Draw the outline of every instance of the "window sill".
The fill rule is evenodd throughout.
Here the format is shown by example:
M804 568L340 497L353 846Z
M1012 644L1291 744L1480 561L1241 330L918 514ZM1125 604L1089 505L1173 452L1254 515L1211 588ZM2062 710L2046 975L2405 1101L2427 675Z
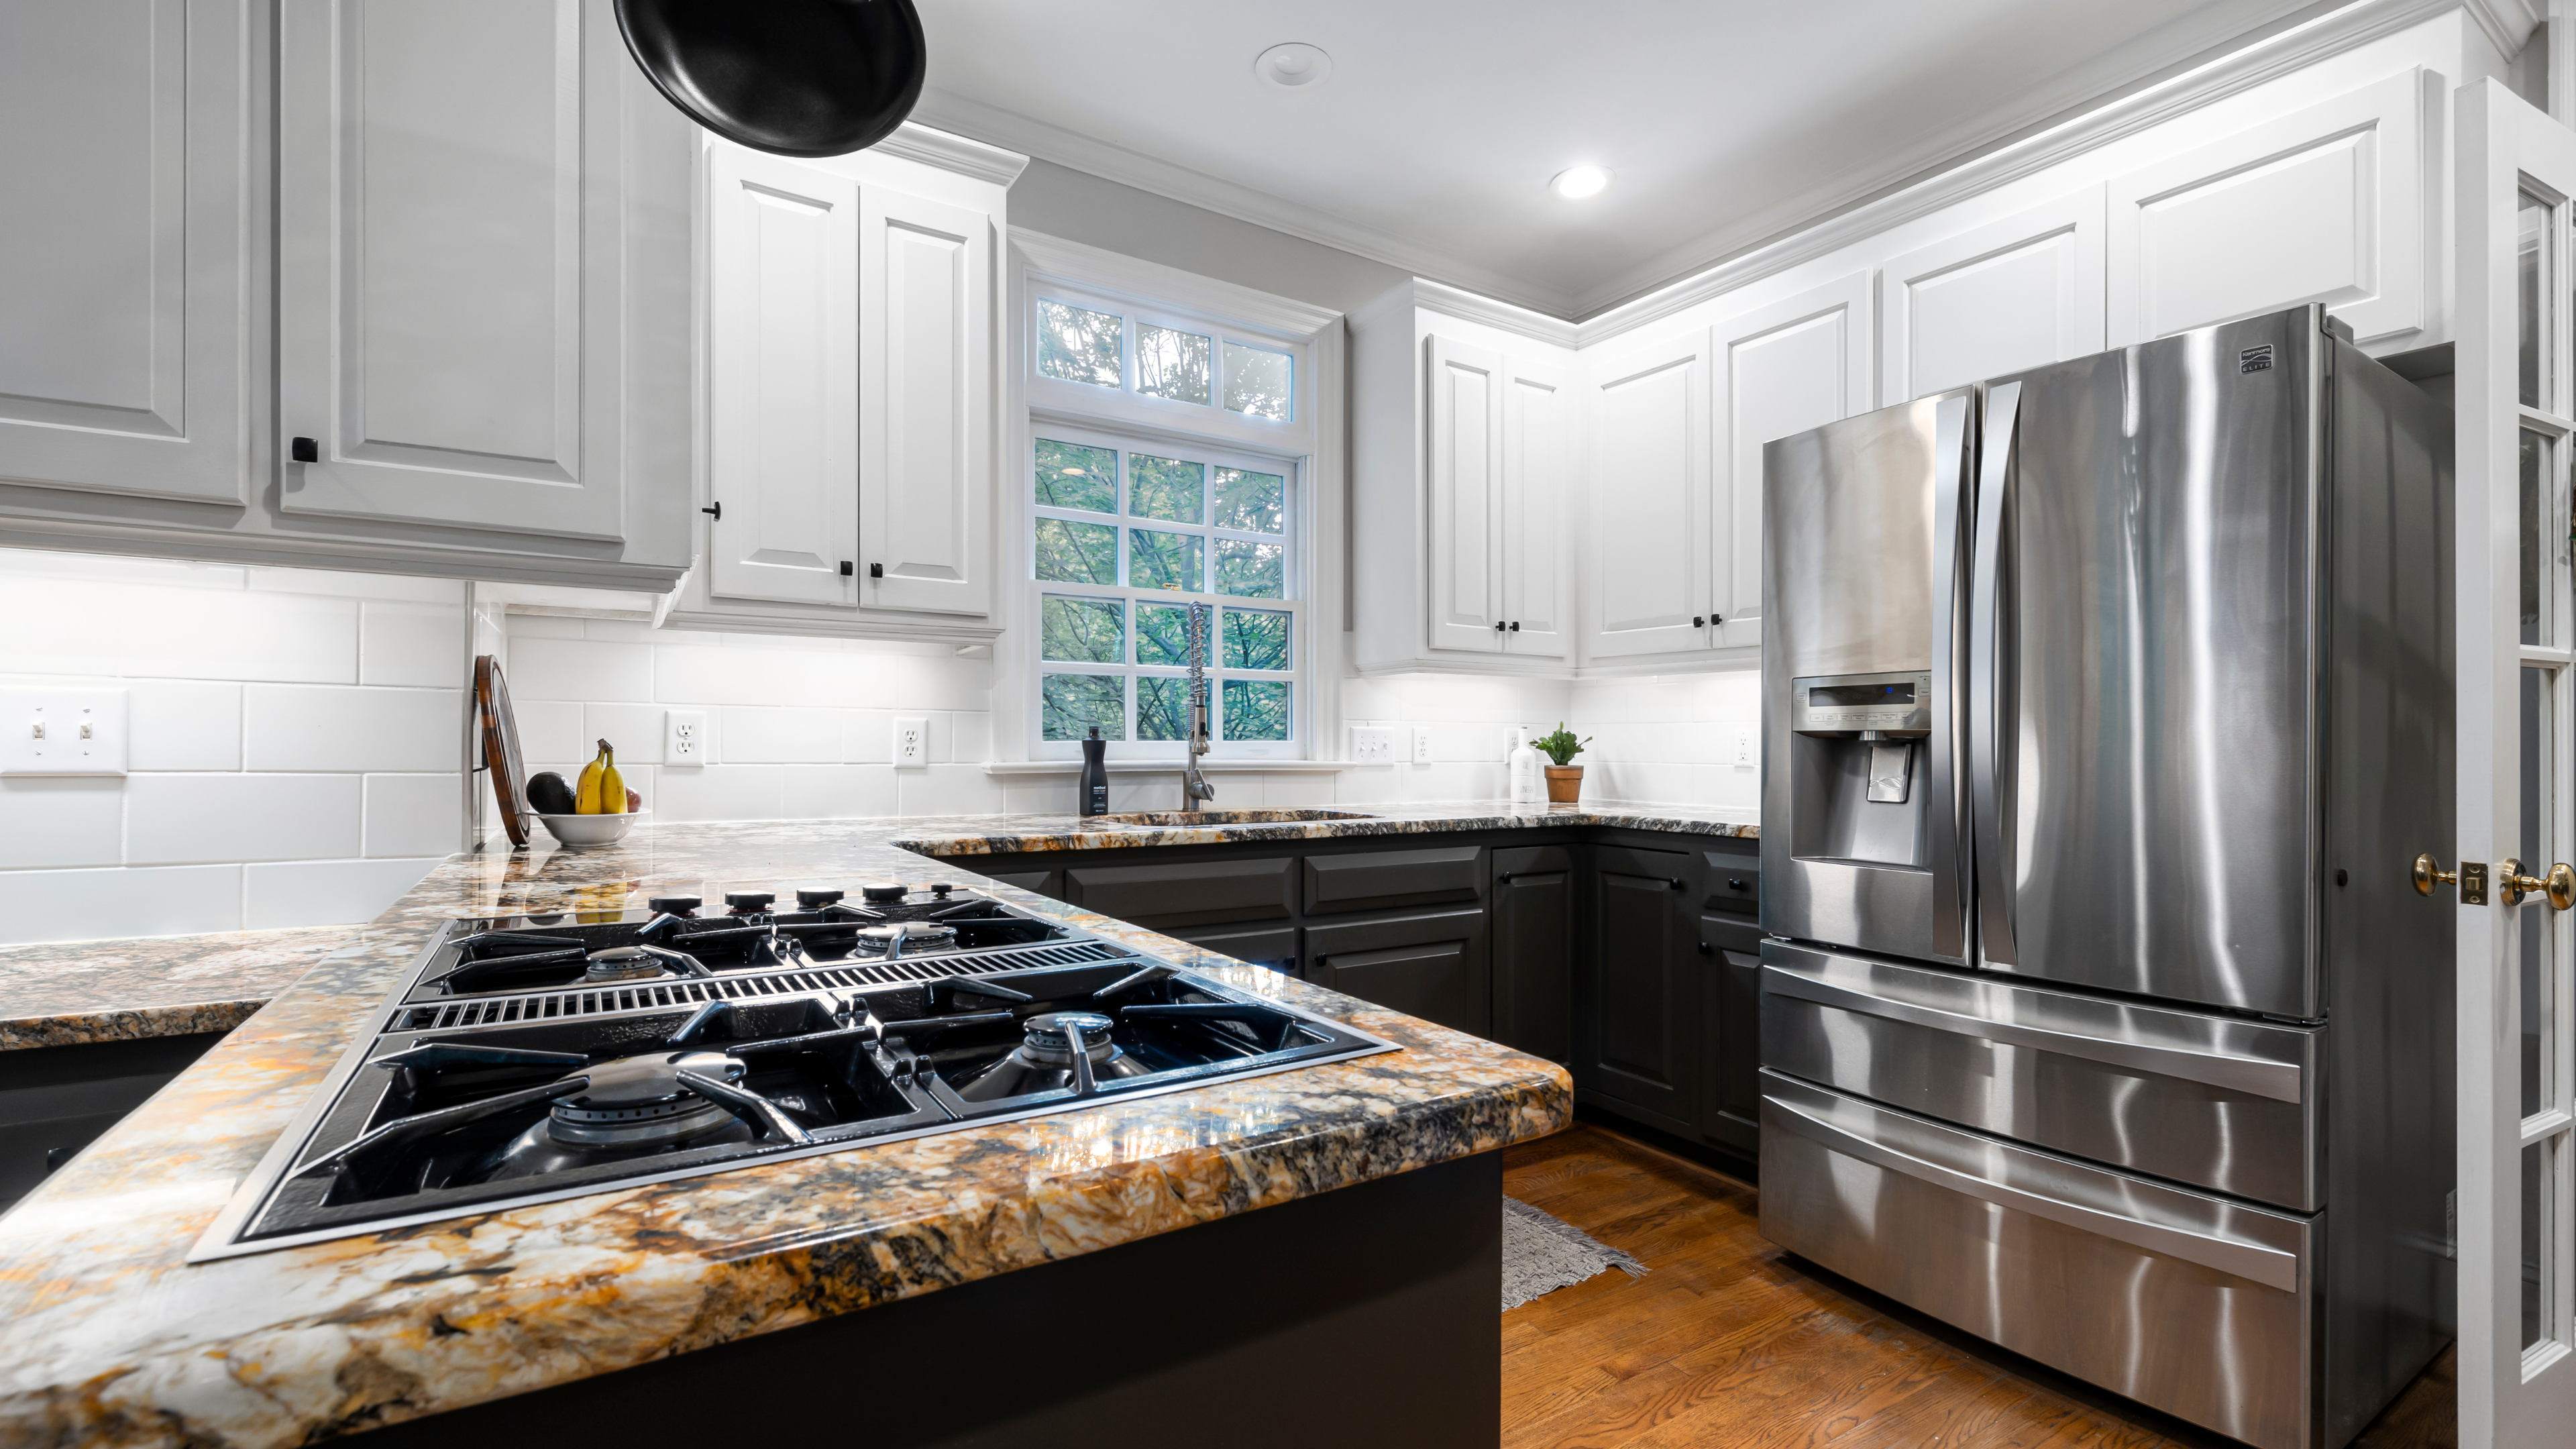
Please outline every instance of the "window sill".
M1200 768L1204 774L1247 774L1335 773L1368 767L1350 762L1303 759L1253 760L1221 760L1201 759ZM988 776L1079 775L1083 762L1077 760L987 761L982 766ZM1111 775L1172 774L1186 768L1184 761L1121 761L1107 761L1106 768Z

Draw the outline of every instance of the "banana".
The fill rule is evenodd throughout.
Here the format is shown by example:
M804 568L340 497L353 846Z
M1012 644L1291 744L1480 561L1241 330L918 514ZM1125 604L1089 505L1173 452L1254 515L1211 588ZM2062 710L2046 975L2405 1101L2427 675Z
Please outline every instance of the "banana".
M607 740L598 740L598 755L581 771L576 788L576 812L582 814L623 813L626 801L624 783L614 764L613 748Z

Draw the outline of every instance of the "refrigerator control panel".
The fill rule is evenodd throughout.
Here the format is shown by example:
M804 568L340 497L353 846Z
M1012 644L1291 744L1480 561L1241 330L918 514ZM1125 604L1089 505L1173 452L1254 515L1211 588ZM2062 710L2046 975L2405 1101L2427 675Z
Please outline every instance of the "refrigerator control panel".
M1808 734L1846 734L1863 731L1928 734L1932 724L1930 672L1900 672L1795 678L1791 684L1791 729Z

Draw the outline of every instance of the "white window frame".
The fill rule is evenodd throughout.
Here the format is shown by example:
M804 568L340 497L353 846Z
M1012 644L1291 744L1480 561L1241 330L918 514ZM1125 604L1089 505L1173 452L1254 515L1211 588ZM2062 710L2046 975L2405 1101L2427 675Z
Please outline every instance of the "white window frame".
M1341 313L1014 227L1008 273L1009 346L1004 361L1009 463L1002 471L1000 588L1006 628L994 647L994 769L1052 772L1078 763L1076 742L1040 740L1039 675L1072 666L1041 661L1038 625L1043 594L1095 592L1185 604L1195 597L1224 608L1222 596L1042 583L1034 578L1033 458L1036 438L1076 431L1149 452L1156 443L1237 457L1289 478L1290 556L1285 599L1233 601L1291 612L1295 659L1294 680L1292 739L1285 742L1215 742L1207 767L1338 769L1341 677L1345 660L1343 324ZM1037 303L1041 297L1123 315L1121 389L1040 376L1035 372ZM1212 338L1209 404L1150 397L1133 390L1137 321L1194 331ZM1277 422L1223 409L1223 346L1227 339L1288 353L1293 359L1291 417ZM1186 752L1181 741L1127 741L1111 747L1113 763L1178 766ZM1221 712L1223 668L1211 665L1212 705Z

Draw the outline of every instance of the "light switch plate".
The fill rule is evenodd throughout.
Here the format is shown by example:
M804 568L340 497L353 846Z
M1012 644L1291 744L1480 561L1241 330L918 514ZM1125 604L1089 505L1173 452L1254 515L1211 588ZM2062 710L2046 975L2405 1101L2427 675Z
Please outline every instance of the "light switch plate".
M895 765L903 767L927 765L927 717L896 717L893 722L894 731L893 752Z
M706 712L689 710L667 710L663 764L673 766L701 766L707 763L708 727Z
M1351 758L1355 763L1370 764L1392 764L1395 760L1395 729L1383 726L1353 726L1352 731Z
M1417 726L1412 729L1411 752L1411 761L1417 765L1428 765L1433 763L1431 732L1426 728Z
M121 689L40 688L0 691L0 773L19 775L124 775L128 760L128 691Z

